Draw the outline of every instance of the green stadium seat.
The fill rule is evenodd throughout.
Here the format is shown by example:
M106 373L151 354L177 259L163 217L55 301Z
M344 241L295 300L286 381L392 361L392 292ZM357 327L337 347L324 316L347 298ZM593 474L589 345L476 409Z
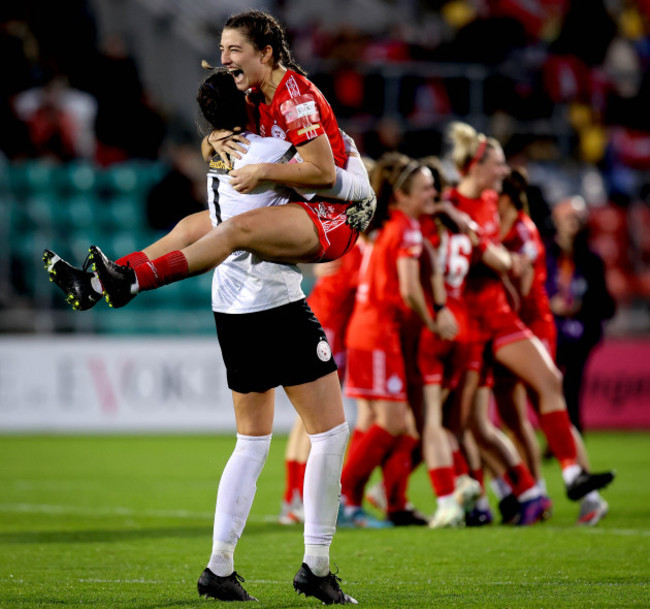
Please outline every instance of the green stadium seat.
M66 224L72 229L90 229L99 223L96 217L96 211L102 203L93 193L86 193L84 194L78 194L66 198L62 206L60 218L65 219Z
M42 228L49 227L52 225L55 216L61 208L61 199L54 193L45 189L23 198L22 204L30 222Z
M132 196L121 196L117 197L113 197L105 201L102 213L105 225L108 229L131 232L138 231L145 226L144 212L143 210L144 204L139 198Z
M85 161L72 162L65 165L61 168L58 186L62 192L71 194L78 193L88 193L94 191L99 184L98 171L94 165Z

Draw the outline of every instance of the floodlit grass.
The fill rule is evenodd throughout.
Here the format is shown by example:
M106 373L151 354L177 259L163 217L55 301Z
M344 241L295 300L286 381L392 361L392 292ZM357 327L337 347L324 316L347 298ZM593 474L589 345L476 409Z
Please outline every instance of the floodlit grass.
M209 559L213 510L218 477L235 442L233 437L185 436L0 436L0 605L1 609L80 607L133 609L211 607L213 602L198 598L195 581ZM491 526L478 529L432 531L424 528L381 530L341 530L335 537L331 557L340 570L344 589L367 608L507 608L650 607L650 434L592 433L587 438L593 469L616 468L618 478L604 494L610 505L610 515L595 528L575 527L578 506L563 497L559 469L553 462L545 465L549 489L555 501L555 514L549 522L526 528ZM315 607L320 603L295 594L290 583L303 558L301 528L275 525L283 484L283 452L286 438L276 436L261 479L251 518L235 554L236 568L247 579L245 586L266 608ZM425 473L421 467L412 478L408 496L422 510L431 514L435 504Z

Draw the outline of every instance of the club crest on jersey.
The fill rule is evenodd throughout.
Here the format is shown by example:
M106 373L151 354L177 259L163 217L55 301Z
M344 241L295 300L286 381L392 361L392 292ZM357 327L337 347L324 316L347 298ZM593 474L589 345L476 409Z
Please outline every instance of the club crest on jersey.
M327 341L323 339L319 341L319 342L316 348L316 352L318 357L321 361L326 362L330 360L332 356L331 349Z
M286 139L286 135L283 129L281 128L276 124L274 124L271 128L271 133L272 137L278 138L281 139Z

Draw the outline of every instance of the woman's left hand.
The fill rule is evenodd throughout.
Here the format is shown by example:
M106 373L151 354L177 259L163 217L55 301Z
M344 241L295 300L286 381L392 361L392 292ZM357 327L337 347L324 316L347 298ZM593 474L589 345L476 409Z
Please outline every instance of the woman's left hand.
M230 172L231 185L238 193L247 194L251 193L256 187L266 180L266 171L268 163L260 163L258 164L251 164L237 169Z

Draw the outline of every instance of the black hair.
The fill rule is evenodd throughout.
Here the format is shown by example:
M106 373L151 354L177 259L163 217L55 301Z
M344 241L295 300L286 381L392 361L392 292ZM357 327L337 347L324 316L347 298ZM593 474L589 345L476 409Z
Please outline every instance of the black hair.
M245 94L237 89L233 76L225 69L220 68L213 71L201 84L198 90L196 98L202 113L213 129L235 130L235 128L245 129L248 121Z
M507 175L502 182L501 194L508 196L517 210L523 210L528 214L528 207L527 192L528 182L525 169L512 168L508 176Z
M243 30L246 36L255 48L259 51L270 45L273 50L273 55L276 62L306 77L306 72L294 59L289 47L285 31L281 24L271 14L258 10L249 10L230 17L224 25L224 29L236 29Z
M419 160L422 165L429 168L432 174L435 188L438 193L437 200L440 200L443 191L446 186L446 182L441 163L438 157L430 155L419 159Z

